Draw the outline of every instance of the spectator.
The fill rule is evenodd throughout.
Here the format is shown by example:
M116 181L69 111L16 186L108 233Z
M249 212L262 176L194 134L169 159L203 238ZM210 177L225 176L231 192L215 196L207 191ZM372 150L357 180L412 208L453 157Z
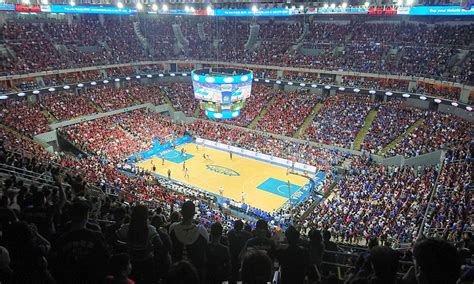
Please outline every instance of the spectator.
M167 252L154 226L148 224L148 210L146 206L142 205L137 205L132 210L131 219L129 224L123 224L117 233L120 240L126 242L132 264L132 271L131 278L137 282L142 283L153 283L157 281L158 277L154 261L155 254L159 254L161 256L166 256Z
M132 267L129 256L123 253L121 254L117 254L110 257L108 265L108 269L110 274L106 276L106 284L135 284L135 282L128 278L132 270Z
M305 279L308 274L308 270L310 266L310 259L308 251L299 245L300 242L299 233L293 226L289 226L285 233L286 239L288 243L288 247L283 249L278 250L276 254L278 261L281 267L281 284L292 283L304 283Z
M414 270L409 271L409 274L415 275L418 284L454 284L460 276L460 267L461 265L459 256L455 248L450 244L445 241L436 239L425 239L416 243L413 250L414 262Z
M395 251L388 247L384 246L375 246L370 251L370 261L373 268L374 273L374 277L371 279L371 283L376 284L392 284L396 283L397 276L398 262L398 257Z
M46 259L50 246L49 242L39 235L35 226L27 224L26 222L15 222L9 227L5 236L5 243L9 250L11 262L11 268L13 272L11 279L12 283L33 283L37 282L44 283L55 283L54 279L50 273L48 267L48 263ZM8 278L8 268L6 272Z
M242 284L266 284L272 280L273 267L272 261L268 254L262 251L258 250L249 250L244 253L242 259L241 274Z
M254 233L255 237L248 240L243 248L242 253L244 253L248 250L258 250L266 252L272 259L275 257L276 246L274 242L270 237L270 233L268 229L268 223L264 220L257 220L256 227Z
M171 239L173 243L172 258L173 262L177 262L181 260L190 261L198 271L201 280L205 279L206 255L207 243L209 240L209 236L207 230L200 224L193 224L193 218L195 214L195 204L191 201L187 201L183 203L181 210L182 220L181 222L172 224L169 229Z
M228 238L231 257L232 269L232 276L234 281L238 280L238 276L240 265L240 254L246 243L253 235L249 232L243 230L244 224L241 220L236 220L234 223L234 228L228 232L227 236Z
M210 242L207 247L207 253L206 257L208 261L207 264L207 283L214 284L221 283L227 281L229 281L231 273L231 262L229 248L221 243L223 228L221 224L216 222L211 225L210 238Z
M10 283L12 279L13 273L12 269L10 267L10 258L8 250L4 247L0 247L0 282L3 283Z
M103 281L105 276L107 260L109 254L107 250L101 233L87 229L86 226L91 208L89 202L80 200L76 200L69 209L71 224L70 230L60 235L56 242L53 244L52 261L56 280L62 283L93 282Z
M170 270L166 279L166 283L171 284L178 284L199 283L200 279L199 274L195 267L191 263L187 261L182 260L171 265Z

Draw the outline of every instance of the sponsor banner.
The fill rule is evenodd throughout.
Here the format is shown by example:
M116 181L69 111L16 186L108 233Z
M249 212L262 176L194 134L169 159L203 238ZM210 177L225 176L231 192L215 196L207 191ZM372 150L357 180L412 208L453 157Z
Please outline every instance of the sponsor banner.
M219 150L226 151L230 151L236 154L258 160L281 166L288 168L292 168L292 161L285 159L244 149L204 139L196 138L196 143L205 145ZM317 172L317 168L313 166L297 162L296 162L294 166L294 170L305 171L313 174Z
M15 11L15 5L11 5L4 4L0 5L0 11Z
M123 15L136 14L138 9L134 8L121 8L110 6L77 6L55 5L49 5L49 9L45 7L48 12L55 13L63 13L86 14L112 14Z
M370 11L369 10L368 8L347 8L337 7L333 9L331 8L323 8L308 10L308 13L313 14L366 14Z
M422 16L455 16L474 15L474 9L472 8L468 10L464 9L459 6L418 6L416 7L399 7L397 11L398 16L399 15Z
M240 17L264 16L268 16L272 17L279 16L287 16L301 14L301 10L297 9L285 8L270 8L268 9L258 9L254 11L250 9L217 9L212 12L214 16Z

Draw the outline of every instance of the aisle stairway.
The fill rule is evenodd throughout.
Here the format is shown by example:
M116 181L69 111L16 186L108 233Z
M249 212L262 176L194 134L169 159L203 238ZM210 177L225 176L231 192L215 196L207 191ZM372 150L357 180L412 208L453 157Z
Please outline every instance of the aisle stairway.
M319 104L316 104L312 111L305 120L302 125L301 125L293 136L295 138L301 139L305 130L310 126L315 117L320 111L323 105L322 103L317 103Z
M386 154L388 152L393 149L406 137L412 134L418 127L424 123L424 119L422 118L420 118L402 134L399 136L385 147L378 154L382 156Z
M41 110L41 112L47 119L49 124L55 123L58 122L58 119L48 111L46 109L42 109L44 110Z
M364 123L363 127L358 133L355 138L354 143L354 150L360 150L362 144L377 114L377 110L371 110L367 115L364 121Z
M276 96L273 96L269 102L268 101L267 105L255 118L248 126L248 128L253 129L255 128L261 118L266 114L268 110L267 109L269 106L273 104L276 99Z

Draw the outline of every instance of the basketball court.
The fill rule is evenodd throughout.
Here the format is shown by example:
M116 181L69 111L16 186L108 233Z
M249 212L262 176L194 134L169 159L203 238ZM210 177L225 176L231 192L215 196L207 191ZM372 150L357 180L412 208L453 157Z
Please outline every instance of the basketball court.
M136 163L136 165L152 173L152 162L156 167L156 174L166 177L171 169L171 178L219 195L219 188L224 187L223 196L238 201L242 201L242 192L245 192L245 203L268 212L272 212L280 207L288 200L289 194L293 194L301 187L308 183L308 179L300 176L291 174L287 175L287 168L233 154L231 161L229 153L200 145L189 143L178 147L174 150L163 153L165 161L163 166L161 157L156 157ZM183 162L188 170L189 178L185 177L185 172L183 168ZM180 155L183 147L186 152L186 156ZM203 157L204 153L211 158L207 160ZM287 185L290 180L290 186Z

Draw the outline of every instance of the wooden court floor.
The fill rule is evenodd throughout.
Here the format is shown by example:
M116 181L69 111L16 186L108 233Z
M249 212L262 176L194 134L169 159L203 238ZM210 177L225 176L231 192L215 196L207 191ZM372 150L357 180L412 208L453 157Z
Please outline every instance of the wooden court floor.
M268 212L272 212L282 206L288 199L288 179L292 190L309 182L305 178L295 175L287 175L287 169L285 168L234 154L231 161L229 152L221 151L190 143L180 146L176 150L164 155L165 157L164 166L161 158L157 157L139 162L137 166L152 172L153 163L156 168L155 173L166 177L171 169L171 178L200 188L213 193L220 194L220 188L223 187L223 196L238 201L242 201L242 192L245 192L245 203ZM184 165L188 170L189 177L185 177L185 170L183 170L183 162L179 151L184 148L189 156ZM203 154L210 155L210 160L203 159ZM180 159L175 158L179 155Z

